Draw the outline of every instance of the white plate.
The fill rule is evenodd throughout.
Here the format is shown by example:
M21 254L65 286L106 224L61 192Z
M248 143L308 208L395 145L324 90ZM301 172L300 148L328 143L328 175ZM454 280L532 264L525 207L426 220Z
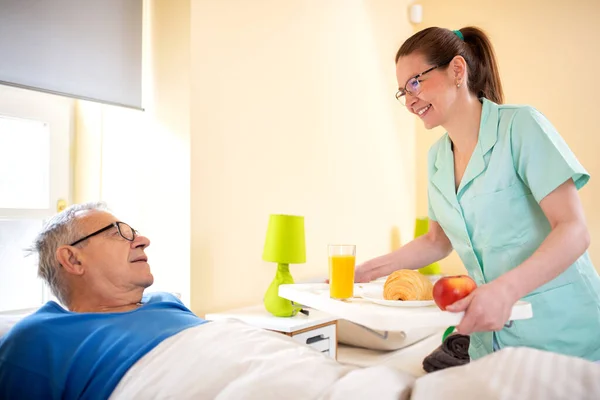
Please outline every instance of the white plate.
M390 300L384 299L383 294L383 288L377 288L363 288L359 295L362 298L372 302L378 304L386 306L399 307L423 307L434 306L435 304L434 300L414 301Z

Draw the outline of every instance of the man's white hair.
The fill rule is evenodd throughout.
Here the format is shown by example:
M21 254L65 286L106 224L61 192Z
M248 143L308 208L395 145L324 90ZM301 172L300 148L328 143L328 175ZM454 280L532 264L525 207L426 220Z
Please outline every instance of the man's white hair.
M49 219L35 239L31 248L29 249L30 253L38 255L38 276L44 280L49 286L52 292L62 304L68 304L69 298L69 290L64 281L61 266L56 257L56 251L60 246L67 245L74 242L90 232L84 233L82 230L78 220L78 213L91 210L106 211L108 206L103 202L90 202L81 204L75 204ZM85 245L85 241L76 246Z

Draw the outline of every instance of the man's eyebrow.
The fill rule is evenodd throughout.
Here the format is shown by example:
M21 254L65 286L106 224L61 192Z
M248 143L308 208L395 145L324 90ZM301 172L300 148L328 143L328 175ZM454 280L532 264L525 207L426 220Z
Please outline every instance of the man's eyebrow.
M118 233L118 230L112 225L111 227L107 227L107 229L103 232L100 234L105 235L111 235L115 233ZM115 228L114 230L111 228Z

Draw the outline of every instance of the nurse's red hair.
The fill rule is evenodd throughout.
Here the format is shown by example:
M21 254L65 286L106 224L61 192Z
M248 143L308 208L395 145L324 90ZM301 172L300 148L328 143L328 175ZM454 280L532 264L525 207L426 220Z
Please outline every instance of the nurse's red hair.
M492 45L487 35L481 29L474 27L467 27L460 29L464 40L451 30L437 27L430 27L416 33L404 42L396 54L395 60L396 64L399 58L414 53L421 53L431 65L444 65L458 55L462 56L466 61L468 69L468 86L473 94L479 97L484 97L498 104L503 103L504 97L499 74L498 66Z

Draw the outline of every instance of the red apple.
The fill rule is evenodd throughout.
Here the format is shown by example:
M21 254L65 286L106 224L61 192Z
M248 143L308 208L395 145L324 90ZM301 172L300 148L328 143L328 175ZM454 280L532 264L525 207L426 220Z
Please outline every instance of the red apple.
M438 307L442 310L446 310L446 307L463 298L470 294L477 286L473 279L466 275L460 275L456 276L449 276L441 278L433 285L433 298Z

